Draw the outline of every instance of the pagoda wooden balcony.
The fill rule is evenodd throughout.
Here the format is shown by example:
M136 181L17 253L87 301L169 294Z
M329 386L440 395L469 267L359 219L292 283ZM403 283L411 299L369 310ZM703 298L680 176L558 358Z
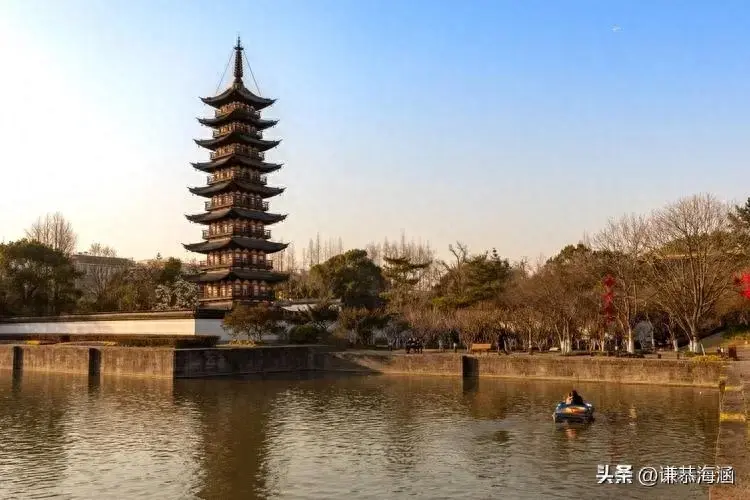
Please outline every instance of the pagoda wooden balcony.
M271 230L245 229L232 227L227 229L217 230L203 230L202 233L203 239L232 236L243 236L264 239L270 239L271 235Z
M205 210L209 211L211 210L230 207L232 206L250 209L266 211L270 208L268 202L264 201L246 200L242 201L235 198L231 198L224 201L218 202L212 200L204 203Z
M221 262L215 262L210 264L206 261L199 261L199 267L203 270L207 270L231 267L241 267L254 269L269 270L273 270L273 265L271 261L260 261L252 262L251 259L234 258L232 259L228 259Z
M209 185L220 182L232 179L239 179L263 185L267 185L267 177L263 175L254 174L241 171L228 171L230 172L219 173L207 176L207 182Z
M233 287L225 294L209 295L206 291L198 297L203 302L213 301L236 300L275 300L275 293L272 291L259 291L256 293L251 289L244 290L240 287Z
M260 119L260 112L256 110L250 106L243 103L231 103L216 110L215 113L215 117L218 118L224 116L229 113L239 108L243 109L257 119Z
M246 135L259 139L262 139L262 133L254 128L240 125L233 124L229 126L224 126L218 129L212 130L212 136L216 138L220 137L235 130L239 130Z
M238 154L247 156L264 162L265 156L264 152L258 151L257 150L240 145L233 145L221 148L220 148L215 151L210 153L210 159L213 160L232 154Z

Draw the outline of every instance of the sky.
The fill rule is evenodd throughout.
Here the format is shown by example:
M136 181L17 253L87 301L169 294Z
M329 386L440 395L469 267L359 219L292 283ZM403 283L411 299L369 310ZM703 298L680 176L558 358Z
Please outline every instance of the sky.
M201 227L186 220L183 215L201 212L203 199L189 193L186 187L205 184L205 175L189 166L209 156L192 141L211 134L195 120L211 111L198 97L215 94L238 32L262 95L279 99L264 115L281 120L265 137L284 140L266 159L285 164L268 182L288 189L270 202L272 211L289 214L287 221L271 227L274 238L303 248L311 237L340 238L348 249L402 236L429 244L443 257L450 243L461 241L474 253L494 248L511 259L547 257L603 227L609 218L632 212L647 213L684 196L706 191L733 203L750 197L750 1L459 1L276 0L270 1L0 0L0 159L4 189L0 201L0 240L16 240L39 215L60 210L73 224L83 251L94 241L114 247L120 256L144 259L156 256L201 257L184 251L181 244L200 241Z

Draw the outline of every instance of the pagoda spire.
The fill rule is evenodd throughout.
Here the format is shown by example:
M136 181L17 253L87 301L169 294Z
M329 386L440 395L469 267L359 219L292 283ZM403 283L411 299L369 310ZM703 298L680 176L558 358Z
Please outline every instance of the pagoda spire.
M243 48L241 44L240 36L238 34L237 38L237 42L234 48L235 52L234 77L234 81L241 84L243 75L242 54Z

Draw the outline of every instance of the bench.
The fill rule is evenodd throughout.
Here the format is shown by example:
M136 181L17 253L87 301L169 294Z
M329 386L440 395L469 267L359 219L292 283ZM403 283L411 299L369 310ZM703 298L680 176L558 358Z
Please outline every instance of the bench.
M472 343L470 347L470 352L489 352L492 348L492 344L484 344Z

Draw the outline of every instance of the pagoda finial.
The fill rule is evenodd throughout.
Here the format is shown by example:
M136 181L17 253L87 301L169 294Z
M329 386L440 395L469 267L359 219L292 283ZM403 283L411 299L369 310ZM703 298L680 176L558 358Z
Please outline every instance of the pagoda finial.
M235 52L235 56L234 75L235 82L241 82L243 77L242 58L242 54L243 48L241 44L240 36L238 34L237 39L237 43L234 48Z

